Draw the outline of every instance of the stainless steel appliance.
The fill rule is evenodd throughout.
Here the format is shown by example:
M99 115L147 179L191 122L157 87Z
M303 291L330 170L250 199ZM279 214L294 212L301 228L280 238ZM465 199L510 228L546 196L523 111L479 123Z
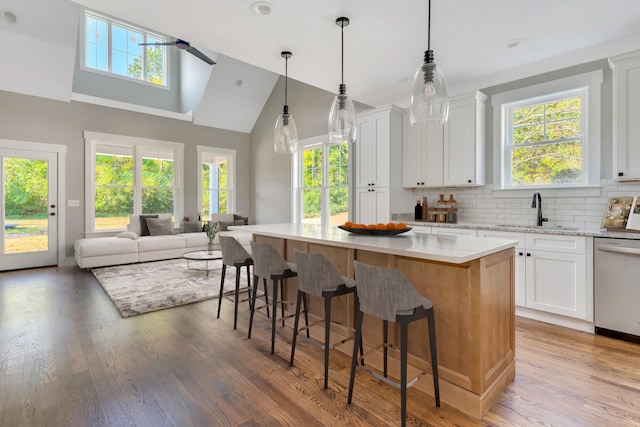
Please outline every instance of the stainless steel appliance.
M604 238L595 238L595 269L594 273L595 283L595 293L594 297L596 333L635 342L640 343L640 240Z

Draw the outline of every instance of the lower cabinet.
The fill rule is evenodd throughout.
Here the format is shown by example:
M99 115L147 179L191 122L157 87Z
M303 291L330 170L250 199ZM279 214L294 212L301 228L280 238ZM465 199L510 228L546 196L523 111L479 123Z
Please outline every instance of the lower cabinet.
M390 222L390 196L388 187L378 187L374 188L360 188L356 189L357 207L358 205L356 223L369 224L386 223Z
M592 238L583 236L575 236L535 233L524 233L478 230L478 237L489 238L517 239L515 270L515 306L522 308L516 314L570 327L588 330L588 325L583 326L562 321L562 316L588 322L593 322L593 307ZM537 316L540 312L561 316L553 317Z

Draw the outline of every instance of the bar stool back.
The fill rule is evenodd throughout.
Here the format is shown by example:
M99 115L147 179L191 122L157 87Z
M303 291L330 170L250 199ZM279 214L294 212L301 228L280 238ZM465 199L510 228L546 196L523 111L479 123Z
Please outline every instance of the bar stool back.
M291 353L290 366L293 366L297 338L300 331L305 331L307 339L313 344L317 344L324 349L324 388L328 389L328 380L329 350L335 346L342 344L354 338L353 334L334 343L330 342L331 317L331 302L333 297L349 294L354 294L354 304L357 308L355 292L355 280L342 276L323 254L317 253L306 253L295 250L296 261L298 276L298 289L293 337ZM308 294L324 298L324 318L310 325L308 320L307 299ZM324 322L325 337L323 342L311 340L309 330L313 326ZM305 327L299 329L299 319L301 302L304 307Z
M221 306L223 297L228 296L228 292L225 296L224 289L224 285L227 266L231 266L236 268L236 275L234 295L234 331L237 327L237 319L239 302L244 302L249 301L251 306L251 289L250 266L254 264L251 256L247 251L235 238L228 236L218 235L222 254L222 269L219 296L219 301L217 315L218 319L220 316ZM240 293L240 277L242 267L246 267L247 275L247 288L249 293L249 297L240 301L239 295Z
M353 353L348 396L348 404L352 401L353 388L357 361L357 348L362 342L362 325L364 313L379 318L383 320L383 335L384 339L383 348L384 357L383 377L372 370L364 368L380 379L390 384L401 388L401 406L402 426L406 426L406 405L407 387L412 385L417 381L416 377L407 386L407 349L408 327L409 323L426 317L428 321L431 360L436 406L440 406L434 315L433 305L431 301L419 295L408 279L397 269L377 267L364 264L354 261L357 291L359 302L356 324L356 334ZM387 379L388 327L388 322L396 322L400 324L401 380L399 384Z
M254 263L254 284L257 283L258 277L262 277L265 288L267 278L271 279L273 283L272 292L272 302L273 306L272 315L272 325L271 354L274 354L275 344L276 310L279 302L281 306L282 315L281 319L283 328L285 325L285 305L289 303L283 299L284 293L284 279L297 277L296 264L287 262L270 244L250 241ZM249 326L248 338L251 337L252 326L255 310L260 308L255 305L257 286L254 286L251 307L251 312ZM280 289L280 300L278 297L278 284Z

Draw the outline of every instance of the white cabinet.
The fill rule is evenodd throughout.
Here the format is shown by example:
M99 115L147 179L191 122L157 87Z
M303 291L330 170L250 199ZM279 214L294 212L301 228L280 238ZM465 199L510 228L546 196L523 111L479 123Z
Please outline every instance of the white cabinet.
M485 181L484 163L485 159L485 137L486 95L480 92L475 92L470 94L450 98L449 120L442 126L430 126L412 127L408 120L408 111L403 119L404 132L403 145L403 186L410 188L452 186L473 186L484 185Z
M359 213L357 223L370 224L386 223L390 222L389 187L383 187L381 188L358 188L356 191L356 197Z
M640 179L640 145L638 141L640 137L640 50L629 54L610 58L610 64L613 71L613 167L614 177L619 180L635 180Z
M583 320L589 322L593 322L593 303L592 248L587 237L536 233L525 233L479 230L478 237L500 239L517 239L515 266L515 291L516 305L521 308L516 314L575 328L571 322L562 322L559 316L555 318L536 315L542 312Z
M402 141L402 110L398 107L393 105L364 112L358 115L358 133L357 142L353 145L355 152L355 170L354 174L356 183L355 212L355 222L367 224L389 222L392 213L402 213L410 210L413 205L412 200L412 192L402 187L401 175L397 172L401 169L402 157L401 147Z
M586 237L538 234L527 234L526 253L526 307L571 317L587 320L593 320L593 313L592 304L588 303L587 294L593 290L587 279Z
M411 126L409 119L409 111L405 111L403 115L403 163L402 167L403 179L403 186L409 188L416 188L427 187L429 183L434 183L442 181L444 166L443 161L443 142L444 132L442 126Z

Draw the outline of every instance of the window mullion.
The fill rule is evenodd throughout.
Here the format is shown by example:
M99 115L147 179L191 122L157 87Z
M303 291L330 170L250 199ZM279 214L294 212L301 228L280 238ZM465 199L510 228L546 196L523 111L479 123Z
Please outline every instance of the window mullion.
M142 214L142 151L142 147L138 146L135 146L134 151L134 213L138 214Z

